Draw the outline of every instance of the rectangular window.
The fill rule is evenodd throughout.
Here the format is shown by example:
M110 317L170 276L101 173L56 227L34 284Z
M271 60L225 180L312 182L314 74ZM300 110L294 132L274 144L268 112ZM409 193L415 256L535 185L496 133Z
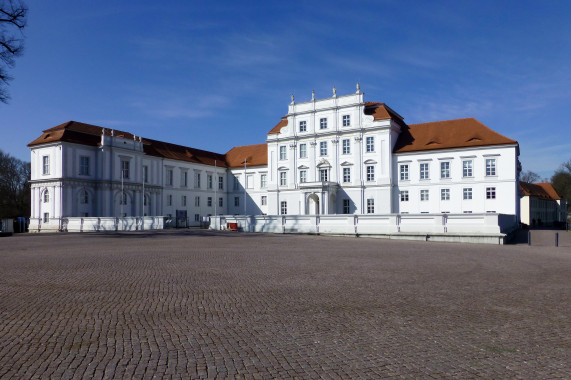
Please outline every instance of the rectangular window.
M187 204L187 198L186 196L182 196L182 206L186 206Z
M43 223L48 223L49 221L49 213L44 213L43 216Z
M350 212L350 199L343 199L343 214L349 214Z
M325 141L321 141L320 144L320 156L326 156L327 154L327 142Z
M374 144L374 137L366 137L366 152L374 152L375 149Z
M342 154L349 154L351 153L350 148L350 139L345 139L343 140L342 141Z
M320 169L319 171L320 177L320 181L323 182L327 182L328 180L328 169Z
M327 118L320 118L320 129L327 129Z
M200 198L199 196L195 196L195 207L200 207Z
M409 166L408 164L404 164L400 166L400 180L409 180Z
M208 207L212 207L212 197L208 197L207 200L207 205Z
M127 195L124 191L121 196L120 203L120 204L125 205L127 204ZM172 195L169 195L168 197L169 205L172 205Z
M166 173L166 185L171 186L173 185L173 171L172 169L168 169Z
M261 196L261 205L267 205L267 196Z
M143 166L143 179L145 183L148 183L149 181L148 170L148 166Z
M300 183L304 183L307 182L307 171L305 170L300 170L299 174L300 182Z
M240 205L240 198L238 197L234 197L234 206L237 207Z
M401 202L408 202L409 200L409 192L404 190L400 192L400 198Z
M350 115L343 115L342 119L342 123L343 127L350 126Z
M280 146L279 149L279 154L280 160L286 160L287 158L286 151L287 147L285 146Z
M202 187L201 186L201 174L199 173L195 173L195 186L193 187L198 188Z
M343 181L344 183L348 183L351 182L351 172L350 168L343 168Z
M207 187L208 189L212 189L213 187L213 176L209 174L208 176L207 174Z
M223 190L224 188L224 178L223 176L219 176L218 179L218 189Z
M374 172L375 167L373 166L366 166L366 175L367 181L374 181L375 179L375 170Z
M129 179L130 171L130 162L127 160L121 160L121 174L123 179Z
M307 128L307 122L305 121L300 121L299 124L299 131L302 132L306 132Z
M307 145L304 143L299 145L299 158L306 158L307 156Z
M463 177L472 177L473 175L473 161L471 160L464 160L463 163Z
M267 184L267 175L265 174L261 174L260 179L261 188L266 188Z
M287 202L285 201L281 201L280 204L280 214L285 215L287 214Z
M496 199L496 188L494 187L487 187L486 190L486 199Z
M440 163L441 169L441 178L443 179L450 178L450 162L442 162Z
M188 185L188 172L185 170L183 170L181 176L181 187L187 187Z
M450 200L450 189L441 189L441 200Z
M167 206L172 206L172 195L169 194L167 197ZM125 204L126 202L125 195L127 194L123 194L124 196L121 202L121 204Z
M429 179L429 164L427 163L420 163L420 179Z
M219 197L219 201L218 204L219 202L219 207L223 207L223 198L221 197Z
M89 174L89 157L87 156L80 156L80 160L79 173L81 175L88 176Z
M420 190L420 200L423 201L428 201L429 199L429 190Z
M486 159L486 176L495 176L496 174L496 159Z
M49 175L50 173L50 165L49 156L43 156L42 159L43 171L43 175Z
M246 176L246 188L249 189L253 189L254 187L254 175L252 174L250 174Z
M463 199L466 200L471 200L472 198L472 188L463 188Z
M200 215L198 214L194 214L194 218L195 222L199 222L200 219Z
M239 177L235 176L233 179L233 190L239 190L240 188Z
M280 173L280 186L286 186L287 184L287 172L283 171L281 172Z
M374 199L367 199L367 213L370 214L374 213Z

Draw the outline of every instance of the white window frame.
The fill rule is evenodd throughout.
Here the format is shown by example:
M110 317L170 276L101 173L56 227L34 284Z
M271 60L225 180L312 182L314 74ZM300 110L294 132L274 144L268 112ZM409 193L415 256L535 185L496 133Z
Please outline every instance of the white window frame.
M369 198L368 200L367 198L367 214L373 214L375 211L374 207L375 207L374 203L374 199L373 198Z
M265 174L261 174L260 177L260 184L261 188L266 188L267 186L267 175Z
M207 174L207 189L213 189L213 175L209 174Z
M420 201L429 201L429 190L427 189L424 189L420 190Z
M307 123L304 119L304 121L299 121L299 132L306 132L307 130Z
M167 169L166 174L166 185L169 186L173 186L173 180L174 174L173 169Z
M420 178L422 180L426 180L430 179L429 164L430 163L424 162L419 164Z
M327 118L320 118L320 129L327 129Z
M327 182L329 179L329 169L319 169L319 177L321 182Z
M49 203L50 199L49 190L46 189L43 194L43 202L45 203Z
M399 172L400 174L400 180L403 181L408 181L409 179L409 165L407 164L402 164L401 163Z
M441 189L441 200L444 201L449 201L450 199L450 189L448 188L445 188Z
M409 191L407 190L404 190L400 191L400 201L403 202L408 202L409 200Z
M374 138L373 136L369 136L367 137L366 138L366 151L367 153L374 152L375 150L375 145Z
M497 175L496 166L497 163L495 158L490 158L486 159L486 176L495 176Z
M299 158L307 158L307 144L305 143L303 143L299 145Z
M224 177L222 176L218 176L218 188L219 190L223 190L224 188Z
M298 182L302 183L306 183L307 181L307 170L300 170L299 175L300 181Z
M124 160L124 159L120 161L121 169L121 174L123 179L129 179L130 177L130 161L128 160Z
M85 176L89 176L90 162L90 157L88 156L82 155L81 157L80 155L79 171L79 175Z
M463 200L472 200L473 198L473 190L470 186L470 188L463 188Z
M342 154L350 154L351 152L351 150L350 139L343 139L342 142Z
M473 177L473 160L463 160L462 163L463 161L462 167L463 165L463 177L465 178L469 178Z
M279 147L279 154L280 160L286 160L287 158L287 147L282 145L282 146Z
M50 158L48 155L44 155L43 157L42 155L42 174L45 175L49 175L50 173Z
M328 141L321 141L320 144L320 156L327 156L328 151L327 142Z
M287 201L281 201L280 204L280 215L287 215Z
M207 197L207 207L212 207L212 197Z
M287 172L285 171L280 171L280 186L287 186Z
M350 199L345 198L344 200L343 198L343 208L342 213L345 214L350 214L350 210L351 204Z
M342 118L342 125L343 127L347 127L351 125L351 119L350 115L343 115Z
M367 182L370 182L375 181L375 168L373 165L370 165L366 166L366 178Z
M267 205L267 196L263 195L262 197L261 195L261 205L263 206Z
M346 183L350 183L351 181L351 168L347 167L343 168L343 182Z
M496 187L487 187L486 190L486 199L496 199Z
M239 196L235 196L234 199L234 205L235 207L239 207L240 205L240 198Z
M448 161L444 161L440 163L440 178L443 179L449 179L450 177L450 162Z

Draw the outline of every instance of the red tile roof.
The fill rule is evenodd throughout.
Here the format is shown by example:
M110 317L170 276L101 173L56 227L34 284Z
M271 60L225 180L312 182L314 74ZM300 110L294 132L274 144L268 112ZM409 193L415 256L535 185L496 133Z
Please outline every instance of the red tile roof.
M553 187L550 183L538 183L536 184L524 182L520 182L520 189L523 195L529 196L533 196L537 197L541 199L552 200L558 200L562 198Z
M367 102L365 105L365 109L364 111L365 115L372 115L374 118L374 120L386 120L390 119L402 126L405 126L404 118L389 107L384 103L371 102Z
M283 116L285 117L282 117L281 121L268 132L268 134L279 134L281 129L282 128L288 125L288 121L287 116Z
M267 144L263 143L265 144L260 144L244 146L235 147L226 153L226 159L228 164L230 168L240 167L244 167L244 162L246 159L246 166L263 166L267 165Z
M467 118L408 125L402 128L393 152L397 153L434 150L456 148L465 148L483 146L518 144L517 141L508 138L492 130L474 118Z

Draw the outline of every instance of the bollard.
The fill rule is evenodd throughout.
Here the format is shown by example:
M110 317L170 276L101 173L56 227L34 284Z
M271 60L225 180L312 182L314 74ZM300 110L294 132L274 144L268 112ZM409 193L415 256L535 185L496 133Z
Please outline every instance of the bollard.
M558 241L559 235L557 231L555 234L555 246L558 247Z
M531 244L531 232L532 231L528 230L528 246L532 245Z

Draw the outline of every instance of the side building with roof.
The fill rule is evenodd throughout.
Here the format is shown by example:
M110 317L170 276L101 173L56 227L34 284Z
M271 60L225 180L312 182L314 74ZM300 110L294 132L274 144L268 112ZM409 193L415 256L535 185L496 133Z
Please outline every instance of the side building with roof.
M534 183L520 182L520 188L521 222L531 227L552 226L564 226L567 220L567 201L561 197L550 183Z
M366 102L359 87L356 93L328 98L296 103L293 98L286 115L268 132L265 143L236 147L224 154L216 153L145 138L129 133L72 121L43 131L42 135L30 143L32 170L32 210L30 230L61 230L65 218L159 216L188 220L189 225L198 225L205 215L320 215L349 214L359 215L430 214L508 214L519 220L519 143L493 131L473 118L407 125L403 117L384 103Z

